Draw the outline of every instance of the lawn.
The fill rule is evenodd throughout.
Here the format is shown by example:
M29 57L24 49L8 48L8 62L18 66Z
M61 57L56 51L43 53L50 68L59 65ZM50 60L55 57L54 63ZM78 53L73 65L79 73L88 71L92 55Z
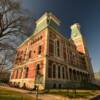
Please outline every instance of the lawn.
M100 93L100 91L92 90L75 90L77 91L73 90L69 89L71 90L49 90L48 89L47 94L59 95L64 97L75 98L88 98L92 96L96 96L95 95Z
M78 90L74 91L76 90L73 90L69 89L71 90L61 89L51 89L49 90L39 91L39 92L42 96L42 94L46 94L49 95L47 94L62 96L63 97L76 98L76 99L79 98L85 98L87 100L89 97L94 96L98 94L100 94L100 90L96 91L98 90ZM5 88L1 88L0 86L0 100L35 100L33 97L27 94L14 91L15 90L9 90Z
M36 100L34 98L28 95L23 93L17 92L3 88L0 88L0 100Z

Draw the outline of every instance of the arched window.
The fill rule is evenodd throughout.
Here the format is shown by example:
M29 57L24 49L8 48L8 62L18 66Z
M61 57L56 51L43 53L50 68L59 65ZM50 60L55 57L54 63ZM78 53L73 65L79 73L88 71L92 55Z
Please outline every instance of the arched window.
M76 74L74 69L73 72L73 80L76 80Z
M56 87L57 89L57 86L55 82L53 85L54 90Z
M64 67L62 67L62 72L63 80L65 78Z
M72 80L72 70L70 68L69 71L70 80Z
M53 78L56 78L56 66L57 65L53 64Z
M60 66L58 66L58 78L61 78L60 70Z
M65 65L66 69L66 79L68 79L68 71L66 66Z
M52 66L48 66L48 78L52 78Z

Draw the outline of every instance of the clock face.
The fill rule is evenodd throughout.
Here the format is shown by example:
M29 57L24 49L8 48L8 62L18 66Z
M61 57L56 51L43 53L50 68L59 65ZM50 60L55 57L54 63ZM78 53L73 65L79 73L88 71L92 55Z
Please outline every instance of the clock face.
M74 33L73 36L76 37L77 35L77 33Z

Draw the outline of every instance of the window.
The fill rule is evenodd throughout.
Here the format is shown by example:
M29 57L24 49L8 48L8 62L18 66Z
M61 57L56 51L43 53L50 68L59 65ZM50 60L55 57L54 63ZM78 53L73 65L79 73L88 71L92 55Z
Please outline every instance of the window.
M52 57L54 54L54 41L53 40L49 40L49 53Z
M40 64L37 64L37 68L35 69L40 70Z
M60 70L60 66L58 66L58 78L61 78Z
M72 70L70 68L69 71L70 80L72 80Z
M66 59L66 47L63 46L63 55L65 61Z
M42 36L40 36L40 39L42 39Z
M68 80L68 72L66 67L66 77Z
M56 67L54 63L53 68L53 78L56 78Z
M73 70L73 79L76 80L76 72L77 71Z
M23 69L20 69L20 74L19 78L23 77L22 76Z
M29 68L25 68L25 78L28 78L28 74Z
M34 49L34 54L36 52Z
M32 51L29 51L29 58L31 58Z
M16 70L16 77L15 77L17 80L18 76L18 70Z
M40 64L37 64L36 69L36 75L39 74L40 66Z
M59 89L61 89L62 85L60 83L59 85Z
M52 78L52 66L49 66L48 69L48 78Z
M57 55L59 58L60 54L60 44L58 40L57 42Z
M62 67L62 71L63 79L65 78L64 69L64 67Z
M54 85L53 83L53 88L57 88L56 82Z
M42 50L42 46L40 45L38 49L38 54L40 55Z

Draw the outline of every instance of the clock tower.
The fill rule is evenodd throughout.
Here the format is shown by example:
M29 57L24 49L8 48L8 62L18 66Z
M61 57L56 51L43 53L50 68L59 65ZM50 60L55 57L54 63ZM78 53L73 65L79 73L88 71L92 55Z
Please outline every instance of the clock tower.
M84 54L87 68L86 67L87 70L90 74L90 79L93 80L94 74L93 76L93 71L90 57L89 56L88 50L86 46L86 42L80 30L80 26L79 23L76 23L72 25L71 28L71 38L76 46L76 47L79 52Z
M77 23L75 23L75 24L71 26L71 38L74 42L76 46L78 51L85 54L87 53L88 54L85 41L81 33L80 29L80 25Z

